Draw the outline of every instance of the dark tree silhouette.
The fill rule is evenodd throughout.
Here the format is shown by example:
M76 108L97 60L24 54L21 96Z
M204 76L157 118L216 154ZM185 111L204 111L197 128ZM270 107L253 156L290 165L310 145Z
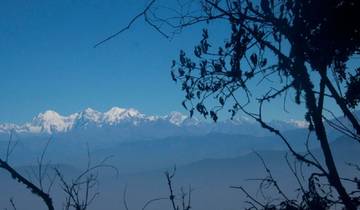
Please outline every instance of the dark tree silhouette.
M172 210L189 210L192 208L191 203L192 190L193 190L190 185L187 192L186 192L182 186L180 189L180 193L176 193L174 189L174 183L173 185L174 178L176 174L176 165L172 171L165 171L164 173L169 191L169 193L168 197L164 196L165 197L159 197L151 199L145 202L142 208L142 210L144 210L152 204L156 202L163 201L169 201ZM126 198L127 188L128 187L125 187L123 197L124 206L125 210L129 210Z
M316 177L325 177L341 198L336 201L344 205L346 209L354 210L359 206L358 199L344 187L336 166L329 143L328 135L324 123L333 110L328 107L328 103L335 103L350 123L351 128L343 124L331 125L360 143L360 124L351 111L358 106L360 99L360 68L355 67L360 51L360 0L330 0L325 2L320 0L261 0L257 1L245 0L217 0L177 1L179 5L171 8L158 4L152 0L144 10L132 19L128 26L98 44L100 44L127 30L140 16L152 27L167 38L179 33L188 26L199 25L204 27L200 43L194 47L193 56L181 51L178 61L173 60L171 75L173 80L180 83L185 95L183 106L192 114L196 111L205 117L209 117L217 122L219 109L229 108L232 118L240 111L258 121L262 126L280 137L297 160L314 167L320 172L312 175ZM293 149L284 135L278 130L268 125L263 119L262 106L283 96L284 104L289 103L286 99L288 94L293 94L295 103L306 107L305 118L309 124L309 131L315 133L320 143L325 161L325 167L311 155L298 153ZM211 29L218 29L212 23L226 25L229 29L216 35L223 35L224 44L210 40ZM269 85L262 84L263 93L258 97L254 96L254 83L264 83L269 80L273 82ZM248 104L259 104L258 113L250 112Z
M76 210L87 210L89 207L99 194L96 188L98 187L99 183L98 176L102 169L109 168L115 171L118 176L118 170L113 166L106 163L111 157L111 156L105 158L101 161L95 164L92 164L91 159L91 155L89 149L87 150L88 160L86 168L75 177L70 180L63 174L59 168L50 164L50 162L45 162L45 158L48 147L52 140L50 137L45 145L41 154L37 160L37 167L34 168L32 176L35 177L35 181L31 179L31 174L28 174L28 178L15 169L9 162L9 158L14 149L17 144L17 140L14 143L11 132L4 160L0 157L0 168L8 172L11 176L11 178L22 184L36 196L42 199L48 210L53 210L55 209L52 196L51 195L51 190L58 178L60 187L65 195L65 200L63 204L65 210L75 209ZM16 207L13 198L10 198L10 203L14 210Z
M47 174L47 167L44 167L45 164L43 163L46 150L51 139L48 140L44 149L38 161L38 171L37 169L38 174L34 174L37 179L38 185L33 181L27 177L24 176L20 173L9 163L9 159L14 149L17 144L17 141L14 142L13 138L13 134L11 131L9 138L7 148L4 159L0 158L0 168L8 172L11 176L11 178L24 185L32 193L41 199L46 206L48 210L54 210L53 200L49 193L53 184L55 180L50 178L48 188L46 191L43 184L44 180L44 175ZM10 202L13 208L15 209L15 205L13 200L11 197Z
M0 160L0 168L1 168L9 172L12 178L20 183L24 184L33 194L41 198L46 205L48 209L49 210L54 210L53 202L52 199L49 194L45 192L32 182L23 176L19 173L11 166L6 162L1 159Z

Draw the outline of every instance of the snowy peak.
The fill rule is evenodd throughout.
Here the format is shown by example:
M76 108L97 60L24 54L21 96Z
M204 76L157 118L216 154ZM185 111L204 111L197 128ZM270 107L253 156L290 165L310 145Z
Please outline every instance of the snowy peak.
M102 117L102 113L97 111L90 108L88 108L83 111L79 113L78 114L77 119L81 121L85 121L100 122Z
M273 126L278 129L283 130L289 130L299 128L307 128L309 124L309 123L304 120L297 120L292 119L284 121L274 120L270 122L270 125Z
M140 113L139 111L132 108L128 109L125 109L117 107L114 107L112 108L103 114L103 118L104 122L106 122L112 125L112 124L116 124L124 120L135 119L135 118L140 119L146 118L145 117L145 115Z
M12 131L20 133L45 133L50 134L84 130L91 131L100 129L106 132L112 132L121 133L121 135L132 135L140 131L147 133L151 133L155 135L160 135L160 133L169 133L177 134L176 132L184 133L184 131L188 132L203 133L209 132L242 133L242 134L253 133L256 128L254 121L244 118L239 118L232 120L221 121L215 124L208 121L202 121L196 118L190 118L182 113L178 112L172 112L166 116L146 115L133 108L128 109L117 107L113 107L107 111L100 112L90 108L84 110L67 116L63 116L53 110L49 110L39 114L28 123L22 125L8 124L0 124L0 133L8 133ZM289 120L291 121L275 121L271 123L279 128L288 129L303 128L307 126L303 121Z
M0 132L5 133L13 131L24 133L49 133L47 134L71 131L75 129L83 129L91 127L99 128L109 126L118 126L124 123L133 125L137 125L141 123L154 122L160 120L164 120L173 125L179 126L188 117L178 112L172 112L171 114L162 117L158 116L148 116L132 108L127 109L118 107L113 107L105 112L100 112L91 108L87 108L80 112L72 114L68 116L63 116L51 109L39 114L31 120L32 121L23 125L7 124L0 124Z
M9 131L15 130L19 129L19 126L15 124L7 123L9 124L0 124L0 133L7 133Z
M303 120L298 120L290 119L289 121L285 121L288 123L300 128L306 128L310 125L309 124L307 121Z
M189 117L179 112L172 112L168 115L167 115L162 119L167 120L171 123L175 125L179 126Z
M38 125L45 124L54 124L54 125L58 123L62 123L63 117L56 112L51 110L49 110L39 114L34 118L33 118L32 122L35 124L40 124Z
M31 130L41 132L45 132L49 133L56 132L61 132L66 131L70 128L71 124L67 118L62 116L56 112L51 110L48 110L47 112L41 113L33 119L31 123L26 124L26 128L27 127Z

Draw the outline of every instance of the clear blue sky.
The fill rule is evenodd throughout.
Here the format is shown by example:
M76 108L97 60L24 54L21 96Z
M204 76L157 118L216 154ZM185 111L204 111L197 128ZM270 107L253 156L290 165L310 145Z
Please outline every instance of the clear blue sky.
M88 107L103 111L113 106L118 106L127 108L133 107L147 114L165 114L174 110L184 111L181 105L183 94L178 86L170 78L169 70L172 59L177 58L179 50L183 49L192 52L192 47L200 38L199 29L194 28L186 31L177 38L171 41L165 39L140 21L135 24L132 29L100 47L93 48L94 44L122 27L139 11L145 6L144 1L126 0L63 0L59 1L41 0L1 0L0 5L0 112L0 122L12 122L19 123L27 121L40 112L50 109L55 110L64 115L80 111ZM288 118L273 111L270 115L280 118ZM295 109L295 116L300 119L303 115Z

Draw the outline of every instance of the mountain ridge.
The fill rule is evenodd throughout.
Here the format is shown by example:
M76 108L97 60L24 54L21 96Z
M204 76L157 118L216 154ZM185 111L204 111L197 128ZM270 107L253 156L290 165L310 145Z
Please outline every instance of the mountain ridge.
M239 118L232 120L221 121L215 125L216 124L206 121L202 121L194 117L190 118L182 113L174 111L162 116L154 115L146 115L133 108L128 109L117 107L113 107L107 111L101 112L88 108L79 112L64 116L53 110L48 110L37 115L29 122L19 125L11 123L0 123L0 133L7 133L14 132L19 133L46 134L65 133L80 129L96 128L97 129L105 128L128 127L152 127L156 124L165 129L170 127L175 128L181 128L187 130L190 128L207 128L206 131L218 131L222 129L231 130L235 127L240 127L255 126L255 122L245 118ZM272 123L284 129L290 129L303 128L307 126L306 121L294 120L290 120L288 121L273 121Z

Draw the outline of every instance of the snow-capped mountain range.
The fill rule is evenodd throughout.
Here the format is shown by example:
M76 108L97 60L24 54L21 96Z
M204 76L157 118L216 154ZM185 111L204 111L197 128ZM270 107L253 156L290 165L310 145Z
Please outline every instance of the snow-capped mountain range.
M71 133L83 131L87 131L87 133L102 132L116 134L120 136L134 136L138 135L149 138L156 137L163 137L182 134L205 134L211 132L246 134L257 134L261 135L262 129L254 122L245 118L240 118L233 120L227 120L216 123L212 123L207 121L202 121L196 118L191 118L179 112L173 112L164 116L146 115L133 108L126 109L117 107L114 107L105 112L100 112L90 108L84 110L64 117L55 111L49 110L39 114L29 122L22 125L10 124L11 123L0 124L0 133L4 133L15 132L21 134L58 134ZM306 127L307 125L302 121L291 120L289 121L273 121L272 123L282 130L286 130Z
M184 123L188 116L178 112L173 112L165 116L148 116L139 112L139 111L132 108L126 109L114 107L103 113L90 108L88 108L80 112L72 114L68 116L63 116L51 109L39 114L29 122L22 125L7 123L0 124L0 132L6 132L12 130L20 133L24 132L35 133L53 133L66 132L76 128L85 127L89 125L94 125L97 127L103 127L104 125L113 126L126 122L135 125L140 123L151 122L162 120L165 120L172 124L180 126ZM195 119L191 120L195 123Z

